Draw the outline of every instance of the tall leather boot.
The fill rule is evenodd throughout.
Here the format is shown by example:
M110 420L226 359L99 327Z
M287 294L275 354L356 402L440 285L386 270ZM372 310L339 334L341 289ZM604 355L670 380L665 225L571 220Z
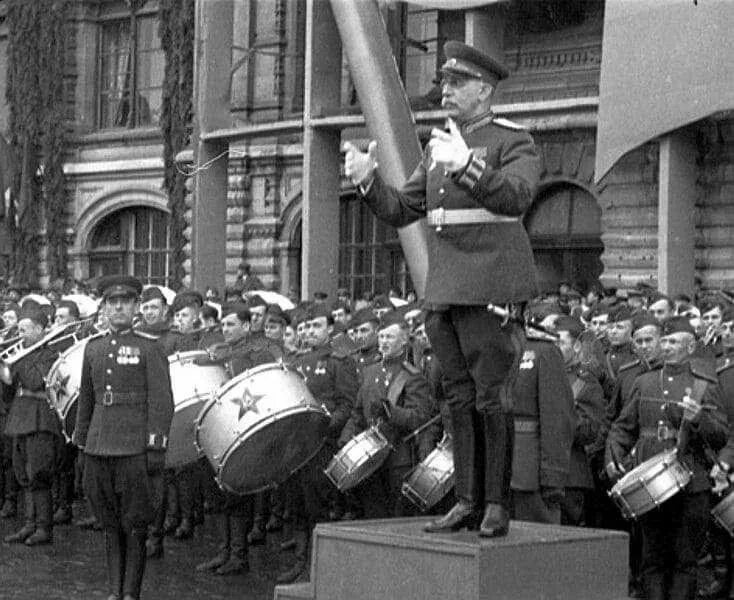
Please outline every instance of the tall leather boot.
M264 544L266 536L265 531L266 514L268 507L268 496L269 492L260 492L253 497L254 513L253 524L252 528L248 534L248 543L255 545Z
M124 532L120 529L110 529L105 531L105 545L108 573L108 582L110 594L107 600L119 600L122 596L122 586L125 575L126 551L126 541Z
M189 465L177 473L177 479L179 492L180 522L174 533L175 539L188 539L193 536L194 528L194 505L195 483L193 471Z
M35 505L32 491L27 488L23 489L24 511L24 524L22 528L15 533L4 537L3 540L6 543L22 543L35 532Z
M229 561L230 553L231 536L230 523L230 517L225 513L216 513L214 517L220 543L218 547L218 552L213 558L197 565L195 570L199 572L212 571L217 569Z
M215 570L216 575L229 575L245 573L249 570L248 560L247 562L248 546L247 536L248 532L248 521L245 516L236 514L229 517L230 529L230 551L228 560Z
M123 600L138 600L140 596L140 592L145 569L146 559L146 551L145 544L147 533L144 528L135 528L126 534L126 546L125 569L122 591L123 595Z
M53 509L51 488L47 489L35 490L32 492L35 511L35 521L36 527L34 532L25 541L25 545L30 546L53 543Z
M175 532L178 525L180 516L179 495L178 483L175 477L171 475L167 478L166 495L166 500L165 516L163 524L163 531L164 535L169 535Z
M656 572L654 573L647 573L643 574L642 578L645 595L646 600L668 600L668 596L666 590L664 574Z
M290 568L283 571L279 574L276 580L277 584L282 584L291 583L304 576L308 579L308 561L309 539L309 533L301 529L297 529L294 533L295 547L294 551L295 557L294 563Z
M428 532L436 532L455 531L465 527L472 529L476 529L480 517L477 504L479 499L477 485L477 443L475 418L473 409L450 412L454 430L453 451L454 461L455 483L454 489L457 501L447 514L433 521L423 528Z
M480 537L500 537L506 535L509 529L510 485L512 470L512 461L514 437L514 421L511 414L500 412L495 413L481 412L480 417L484 448L484 496L486 505L484 516L480 528Z
M696 583L697 579L695 575L682 572L677 572L672 575L668 596L668 600L694 600L696 596Z

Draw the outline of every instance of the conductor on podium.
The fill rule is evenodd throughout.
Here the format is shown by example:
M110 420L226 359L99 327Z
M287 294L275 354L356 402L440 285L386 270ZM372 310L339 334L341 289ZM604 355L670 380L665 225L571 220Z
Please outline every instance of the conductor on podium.
M377 140L370 143L366 153L347 142L344 170L378 218L399 228L425 217L428 225L427 240L428 270L424 303L428 310L424 326L444 372L443 383L454 429L454 453L457 502L448 513L425 527L434 532L479 528L481 537L506 536L509 525L510 484L514 434L511 392L523 350L523 333L513 321L506 322L488 309L488 304L507 306L521 304L536 295L536 278L531 249L521 218L531 203L540 173L540 161L531 136L519 125L497 117L491 112L491 98L498 82L509 74L506 68L491 57L463 43L451 41L444 45L446 60L441 70L442 107L448 112L447 129L434 129L420 162L401 190L390 187L381 179L377 162Z

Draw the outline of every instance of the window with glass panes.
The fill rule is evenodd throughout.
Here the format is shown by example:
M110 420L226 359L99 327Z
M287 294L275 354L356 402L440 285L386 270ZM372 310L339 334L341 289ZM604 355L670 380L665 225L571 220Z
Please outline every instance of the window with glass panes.
M158 125L160 115L164 69L164 56L158 35L158 21L155 14L136 15L121 19L102 21L100 26L98 88L98 113L97 124L100 129L119 128L131 128Z
M353 297L359 297L365 292L386 293L391 287L403 293L412 288L404 257L396 229L378 220L356 196L350 195L341 199L340 208L339 287L346 287Z
M163 285L168 285L171 277L169 215L162 211L144 207L138 207L117 211L103 218L95 228L90 238L89 249L90 278L113 274L128 274L136 276L144 283Z

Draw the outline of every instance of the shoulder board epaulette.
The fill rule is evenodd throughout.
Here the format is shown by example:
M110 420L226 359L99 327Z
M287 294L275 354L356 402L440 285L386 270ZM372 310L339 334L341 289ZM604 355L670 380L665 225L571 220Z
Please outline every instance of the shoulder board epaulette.
M402 365L405 370L406 370L413 375L421 374L421 370L417 367L411 363L407 361L403 361Z
M551 333L542 331L531 327L526 327L525 334L527 339L536 341L540 341L555 342L557 339L557 337Z
M641 364L639 359L636 360L632 361L624 364L619 367L618 372L621 372L632 368Z
M493 120L493 123L506 128L517 131L524 131L528 129L522 125L505 118L498 117Z
M691 370L693 375L699 378L704 379L712 383L718 383L718 380L715 375L703 371L699 368L692 365Z
M159 339L158 337L152 334L138 330L136 329L137 330L133 330L133 334L137 336L145 339L154 340L154 341Z

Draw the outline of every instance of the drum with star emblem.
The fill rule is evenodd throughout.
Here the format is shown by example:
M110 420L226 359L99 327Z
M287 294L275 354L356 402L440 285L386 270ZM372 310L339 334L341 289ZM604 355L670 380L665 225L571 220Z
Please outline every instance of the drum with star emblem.
M196 444L206 456L214 469L217 483L222 489L238 494L250 494L280 485L317 453L325 442L330 416L326 409L317 403L299 372L288 369L283 363L268 363L246 371L221 386L212 399L204 406L196 420Z

